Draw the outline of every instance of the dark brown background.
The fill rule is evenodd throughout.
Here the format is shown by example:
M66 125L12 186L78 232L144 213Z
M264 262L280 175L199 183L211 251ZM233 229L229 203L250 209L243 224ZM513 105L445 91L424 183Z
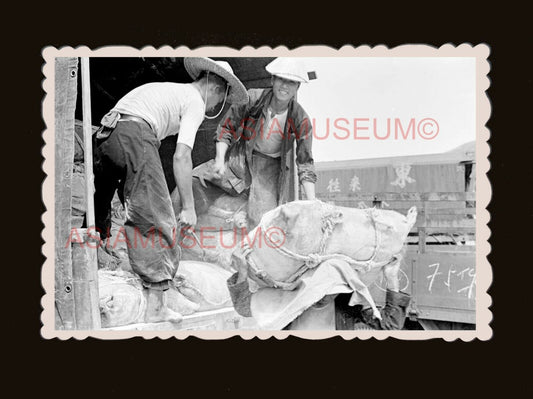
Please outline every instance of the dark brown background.
M396 397L400 394L429 397L435 395L481 397L501 386L510 398L513 391L525 392L530 380L519 378L529 363L525 353L529 340L529 285L524 274L531 264L527 254L531 216L531 197L523 187L531 184L531 124L528 120L531 104L531 41L525 42L528 23L519 20L526 12L516 8L488 9L482 16L448 2L427 4L399 13L381 3L373 10L340 8L332 4L302 4L293 9L262 3L259 11L251 11L250 4L240 9L234 4L219 4L219 10L198 3L188 12L176 4L169 10L157 5L111 9L111 4L67 3L52 11L50 4L25 5L21 14L5 13L12 23L3 36L6 71L3 75L10 89L5 110L5 136L13 142L4 145L9 154L3 193L18 209L5 208L14 218L4 230L4 289L10 289L4 303L3 331L9 334L3 359L11 391L20 396L33 390L38 396L64 397L115 395L128 391L136 397L189 397L190 392L210 392L236 394L305 397L304 392L326 397ZM491 48L490 97L494 111L490 120L493 199L490 206L493 251L489 257L495 280L490 292L494 300L493 338L488 342L448 343L438 340L411 342L392 340L348 341L338 338L317 342L297 339L243 342L239 337L223 341L203 341L192 337L185 341L136 338L122 341L74 340L43 340L40 335L41 267L43 263L40 215L45 211L41 199L41 184L45 176L41 169L42 130L41 49L48 45L88 45L92 48L110 44L187 46L222 45L237 47L281 44L291 48L306 44L326 44L337 48L346 44L385 44L390 47L407 43L426 43L437 47L445 43L464 43L487 43ZM193 33L183 25L188 20L198 28L217 27L224 33ZM272 26L270 33L234 33L229 30L265 27ZM315 20L303 14L308 11L319 15ZM21 16L30 14L38 18L33 22ZM529 44L528 52L520 47Z

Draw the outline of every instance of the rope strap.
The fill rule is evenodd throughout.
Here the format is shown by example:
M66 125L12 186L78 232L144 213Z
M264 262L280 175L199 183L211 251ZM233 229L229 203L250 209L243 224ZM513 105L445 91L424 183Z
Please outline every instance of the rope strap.
M333 220L330 216L324 220L323 235L320 244L320 253L314 253L307 255L302 255L294 252L286 248L275 245L270 246L283 255L295 260L301 261L304 264L286 280L282 282L275 280L265 271L259 268L250 255L253 249L249 247L248 242L243 242L243 254L255 276L269 286L275 288L280 288L286 290L292 290L298 285L300 277L308 271L316 267L327 260L338 259L346 262L357 270L367 272L372 268L385 266L395 260L396 258L380 262L375 262L376 257L381 243L381 238L375 222L375 208L369 210L370 216L374 226L375 236L375 244L372 256L367 261L358 261L346 255L337 253L333 254L324 254L328 240L336 225L341 220ZM272 243L267 235L265 235L265 240L268 240ZM262 223L258 228L263 229Z

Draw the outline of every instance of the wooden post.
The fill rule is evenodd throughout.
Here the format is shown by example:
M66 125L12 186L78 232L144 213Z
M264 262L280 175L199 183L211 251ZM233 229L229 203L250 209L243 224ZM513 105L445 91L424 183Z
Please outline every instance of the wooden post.
M72 256L70 240L71 232L72 177L74 157L74 117L77 93L78 59L74 57L56 57L55 62L55 179L55 264L54 270L55 274L55 328L59 330L71 330L76 328L72 270Z
M90 232L93 237L87 236L87 229L80 229L81 242L72 243L73 274L73 289L76 308L76 329L81 330L92 330L101 328L101 322L99 306L98 276L97 261L97 250L98 242L91 230Z
M423 206L421 210L420 209L420 213L422 217L422 225L418 229L419 242L418 247L419 253L425 253L426 251L426 241L427 237L426 230L428 218L427 216L428 208L428 201L426 197L422 197L423 202Z
M76 328L86 330L101 329L101 323L99 307L98 276L97 255L98 237L95 227L94 204L94 184L92 154L92 129L91 112L89 58L81 58L83 127L84 139L84 156L87 206L86 211L87 229L81 232L81 242L73 244L73 273L74 293L76 312Z
M89 60L86 56L81 59L82 79L82 100L83 122L84 148L84 158L86 179L86 196L87 202L86 213L87 227L90 228L94 227L95 223L94 208L94 188L93 165L92 136L92 123L91 110L90 87L90 77Z

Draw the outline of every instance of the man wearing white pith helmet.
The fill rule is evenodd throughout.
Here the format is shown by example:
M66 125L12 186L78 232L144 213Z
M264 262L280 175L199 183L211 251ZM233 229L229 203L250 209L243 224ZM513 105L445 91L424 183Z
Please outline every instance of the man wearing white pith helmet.
M265 67L271 75L272 88L248 90L249 100L246 104L234 104L223 118L217 132L216 157L210 164L210 170L196 172L201 178L222 187L231 194L248 194L248 227L252 228L258 224L263 214L288 200L288 188L290 160L287 155L296 140L296 159L299 181L302 185L307 199L315 199L315 184L317 177L315 173L312 152L312 144L313 130L311 120L303 108L295 99L300 84L309 82L308 74L302 60L297 58L277 58Z
M103 239L109 237L111 200L117 190L125 209L126 216L124 230L128 244L128 253L131 267L142 279L147 299L146 322L169 321L179 322L182 316L166 307L164 294L177 270L180 257L176 219L158 151L162 139L177 134L177 145L173 160L173 170L182 202L179 220L182 225L193 226L197 223L192 190L192 169L191 152L197 131L204 118L213 118L217 116L208 116L222 103L218 113L222 111L226 101L235 104L247 102L248 96L242 83L237 79L228 63L200 57L184 58L184 67L195 82L188 84L168 82L148 83L136 88L124 96L102 120L96 139L94 172L95 176L95 202L96 226Z

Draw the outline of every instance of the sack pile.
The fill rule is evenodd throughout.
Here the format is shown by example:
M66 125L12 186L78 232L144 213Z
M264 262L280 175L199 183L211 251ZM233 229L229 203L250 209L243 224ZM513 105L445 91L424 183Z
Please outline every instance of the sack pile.
M102 328L120 326L143 322L146 309L146 300L144 296L141 279L132 271L129 261L126 244L123 239L116 240L124 221L124 210L116 194L112 204L112 225L109 245L98 248L99 286L100 310L102 321ZM201 311L213 310L233 306L226 283L231 273L214 264L188 260L182 260L170 289L166 293L168 306L173 310L185 316Z
M170 289L166 293L168 307L184 316L201 311L213 310L232 306L230 295L226 285L226 281L230 273L212 264L190 261L182 261ZM103 269L98 271L100 311L103 328L143 323L146 310L146 300L141 280L136 274L122 270L109 270Z

